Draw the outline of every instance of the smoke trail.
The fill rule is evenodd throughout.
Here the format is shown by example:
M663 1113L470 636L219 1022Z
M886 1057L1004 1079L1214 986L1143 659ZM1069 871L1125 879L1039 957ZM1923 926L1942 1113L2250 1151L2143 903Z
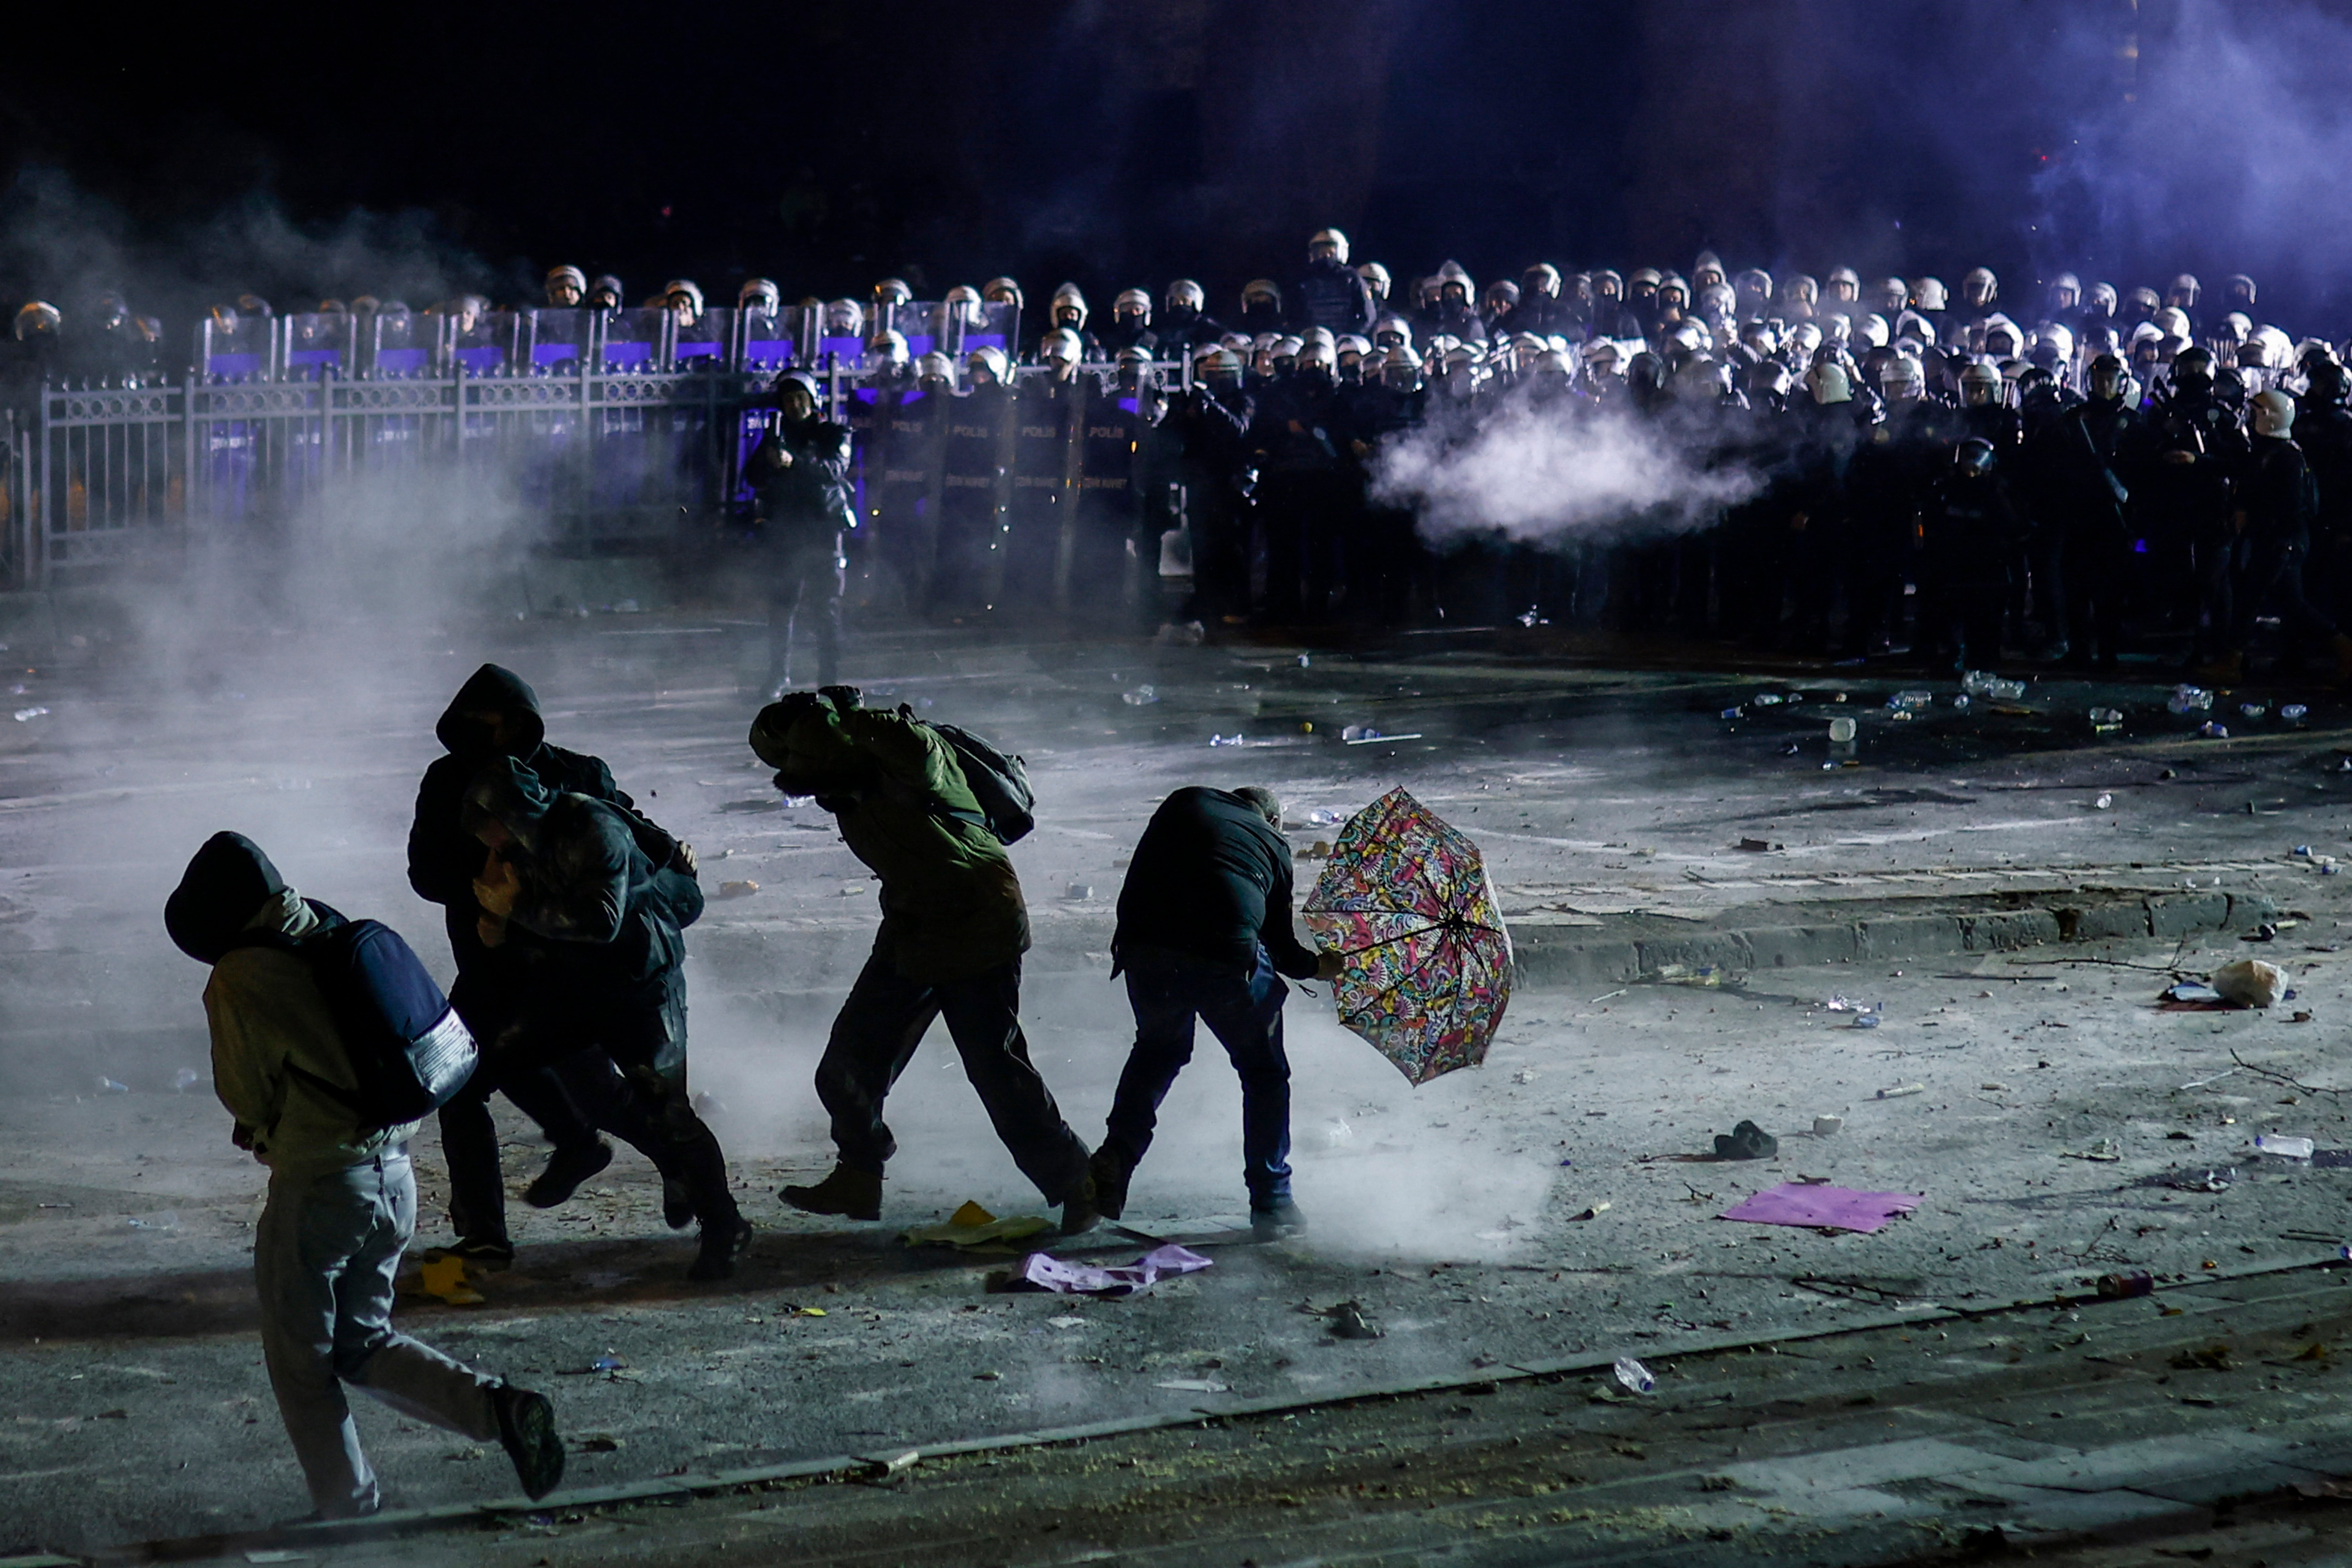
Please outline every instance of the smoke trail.
M1760 482L1705 425L1678 418L1645 419L1621 410L1589 411L1514 402L1482 416L1465 440L1440 419L1385 448L1375 464L1373 498L1415 510L1423 537L1438 543L1495 530L1517 542L1541 542L1573 533L1589 537L1665 536L1702 528L1757 490Z

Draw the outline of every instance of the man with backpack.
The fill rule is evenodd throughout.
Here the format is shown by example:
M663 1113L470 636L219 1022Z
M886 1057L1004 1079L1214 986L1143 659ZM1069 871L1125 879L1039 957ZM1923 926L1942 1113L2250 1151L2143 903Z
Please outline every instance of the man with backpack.
M829 1114L839 1163L819 1184L782 1188L782 1199L805 1212L878 1220L884 1167L897 1148L882 1115L885 1100L933 1020L943 1017L999 1138L1049 1204L1061 1205L1066 1235L1097 1224L1087 1147L1070 1129L1031 1059L1018 1017L1021 958L1031 943L1025 904L1003 841L1026 830L1026 789L1018 761L985 750L960 731L926 723L908 712L863 709L854 688L791 693L760 712L749 740L784 794L811 795L835 816L845 846L880 879L883 918L874 950L837 1016L816 1074L816 1091Z
M557 1069L505 1048L529 979L527 957L520 947L488 948L477 931L483 913L472 888L488 853L461 822L466 789L486 765L511 757L551 790L588 795L625 812L643 850L691 875L692 852L638 815L602 759L549 743L536 693L520 674L486 663L462 684L436 726L446 753L428 766L420 784L407 845L409 881L419 896L442 906L457 975L449 998L483 1050L484 1059L470 1083L438 1111L440 1141L450 1181L449 1212L457 1242L444 1250L480 1266L503 1268L515 1256L506 1219L502 1168L488 1099L500 1090L539 1125L553 1148L545 1169L524 1194L533 1207L555 1208L611 1163L613 1149L597 1132L634 1125L612 1065L599 1055L573 1053ZM674 1174L665 1171L666 1207L675 1227L688 1223L688 1201Z
M701 1223L700 1248L688 1278L713 1281L731 1277L751 1231L730 1192L724 1153L693 1107L688 1085L683 930L699 917L705 903L691 871L647 857L629 816L614 805L579 794L551 790L520 762L507 756L489 763L467 789L462 821L490 853L474 882L479 941L493 951L509 948L523 980L509 1047L521 1062L557 1065L583 1052L602 1053L625 1079L626 1092L613 1129L678 1178L692 1217Z
M379 1483L360 1446L343 1385L362 1387L405 1415L505 1447L527 1495L538 1500L561 1481L564 1454L546 1397L462 1364L394 1330L389 1321L400 1258L415 1227L415 1187L407 1145L424 1114L471 1068L471 1042L404 942L374 921L352 922L296 893L250 839L223 831L201 847L164 910L173 943L213 971L205 993L215 1092L235 1120L234 1138L272 1173L254 1247L265 1363L319 1518L363 1517L380 1507Z

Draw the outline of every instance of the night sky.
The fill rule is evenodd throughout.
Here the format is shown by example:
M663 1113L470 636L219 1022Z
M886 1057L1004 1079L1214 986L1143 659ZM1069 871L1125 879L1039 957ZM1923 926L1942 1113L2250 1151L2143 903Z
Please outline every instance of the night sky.
M2306 159L2335 152L2343 75L2276 91L2273 41L2328 66L2352 62L2352 3L2330 0L1757 0L1600 5L1537 0L1132 0L1129 4L810 0L788 7L551 8L490 1L443 13L145 12L105 44L18 66L0 99L0 285L17 297L129 287L153 310L254 289L286 304L323 292L528 298L554 262L619 272L634 295L690 275L717 298L750 272L776 277L788 296L858 293L883 273L907 275L922 294L1012 271L1037 296L1067 276L1098 296L1188 273L1209 284L1215 310L1252 275L1288 276L1314 227L1338 222L1402 279L1456 257L1481 280L1532 262L1687 265L1702 243L1739 265L1958 274L1981 258L2021 281L2070 266L2128 287L2189 267L2300 268L2290 287L2331 294L2335 278L2282 229L2295 192L2231 213L2231 148L2167 149L2150 124L2182 118L2151 95L2230 93L2248 114L2296 114L2288 134L2245 135ZM2248 30L2247 58L2215 61L2211 28Z

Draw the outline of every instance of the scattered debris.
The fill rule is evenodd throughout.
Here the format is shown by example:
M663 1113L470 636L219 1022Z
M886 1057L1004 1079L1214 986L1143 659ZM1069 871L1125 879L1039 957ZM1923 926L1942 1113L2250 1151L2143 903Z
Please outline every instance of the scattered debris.
M34 706L14 710L13 716L16 721L26 722L37 718L48 715L51 710L44 706Z
M717 897L722 900L739 899L751 896L760 891L760 884L751 880L727 880L720 883L717 891Z
M2104 1163L2119 1162L2122 1156L2118 1141L2111 1137L2102 1137L2083 1150L2063 1150L2059 1152L2062 1157Z
M868 1468L860 1479L869 1482L883 1480L901 1476L915 1466L921 1457L919 1449L908 1449L895 1455L859 1457L858 1462Z
M1094 889L1091 885L1083 883L1070 883L1065 889L1064 897L1070 901L1089 901L1094 896Z
M1884 1004L1859 1001L1841 994L1832 994L1824 1004L1826 1010L1834 1013L1873 1014L1880 1010Z
M1780 851L1786 847L1782 844L1758 838L1743 837L1738 843L1737 849L1747 852L1760 853Z
M1594 1220L1601 1214L1609 1211L1612 1205L1608 1201L1599 1201L1570 1216L1570 1222L1585 1222Z
M1212 1379L1170 1379L1155 1382L1153 1387L1175 1391L1203 1393L1221 1393L1229 1391L1229 1385Z
M2097 1279L2095 1289L2100 1298L2111 1300L2152 1296L2155 1289L2153 1276L2146 1271L2109 1273Z
M1779 1152L1778 1140L1751 1121L1744 1120L1738 1123L1730 1134L1718 1134L1714 1137L1715 1157L1719 1160L1740 1161L1775 1158Z
M1834 1135L1842 1131L1844 1124L1842 1116L1831 1114L1814 1116L1811 1130L1815 1136L1828 1136Z
M2214 698L2210 690L2191 685L2178 685L2167 702L2168 710L2176 715L2184 715L2189 712L2210 710Z
M1874 1098L1881 1100L1909 1097L1926 1093L1925 1083L1915 1082L1908 1084L1883 1089L1876 1091Z
M1150 705L1159 701L1159 696L1154 687L1147 682L1122 693L1122 701L1129 706Z
M1330 1333L1337 1339L1362 1341L1384 1338L1384 1331L1366 1316L1360 1302L1351 1300L1337 1303L1327 1309L1305 1307L1301 1310L1325 1319Z
M1614 1363L1613 1371L1616 1381L1630 1392L1645 1394L1654 1391L1656 1385L1655 1375L1639 1361L1630 1356L1622 1356Z
M1153 1249L1130 1265L1102 1267L1068 1264L1042 1252L1030 1254L1006 1287L1016 1289L1024 1280L1029 1288L1062 1294L1125 1297L1148 1289L1161 1278L1192 1273L1213 1267L1213 1259L1171 1243Z
M1012 1244L1051 1228L1053 1222L1043 1215L1028 1215L1000 1219L974 1201L966 1201L944 1223L914 1228L902 1233L902 1240L911 1246L947 1246L971 1252L1015 1255L1026 1250Z
M2256 1135L2253 1143L2258 1152L2275 1158L2300 1161L2312 1160L2315 1151L2315 1142L2312 1138L2268 1133Z
M2134 1187L2146 1188L2160 1187L2192 1193L2218 1193L2229 1190L2237 1181L2240 1173L2234 1168L2196 1168L2168 1171L2146 1177L2131 1184Z
M1875 1233L1892 1218L1914 1211L1924 1200L1924 1195L1856 1191L1825 1184L1790 1183L1752 1195L1718 1216L1725 1219L1801 1228L1833 1229L1865 1234Z
M2246 959L2222 965L2209 977L2211 986L2223 999L2242 1006L2268 1008L2280 999L2286 989L2286 976L2279 967L2264 961Z

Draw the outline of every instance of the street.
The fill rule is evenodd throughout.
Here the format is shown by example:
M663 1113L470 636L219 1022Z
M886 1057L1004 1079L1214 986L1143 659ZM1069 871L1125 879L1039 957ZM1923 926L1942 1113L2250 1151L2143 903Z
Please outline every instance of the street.
M1346 816L1399 784L1481 845L1519 952L1519 986L1485 1066L1412 1089L1304 986L1287 1003L1300 1237L1248 1243L1234 1073L1207 1040L1170 1100L1124 1221L1049 1251L1102 1264L1183 1240L1213 1265L1125 1300L992 1292L1025 1246L982 1253L901 1240L972 1201L1001 1218L1041 1213L935 1031L890 1101L898 1145L877 1226L799 1215L773 1195L831 1163L810 1073L875 927L874 887L816 805L782 799L746 745L761 630L728 616L661 613L240 630L172 643L138 615L50 617L7 633L20 718L0 732L0 1552L130 1556L289 1549L335 1563L484 1561L551 1562L1900 1562L2003 1538L2049 1547L2119 1529L2188 1542L2221 1498L2280 1492L2285 1531L2332 1531L2329 1477L2352 1473L2352 1421L2334 1393L2351 1174L2340 1055L2350 711L2319 688L2229 692L2179 714L2156 667L1956 701L1957 684L1855 668L1725 675L1698 652L1614 658L1496 634L1182 648L902 628L853 640L845 673L866 697L971 727L1028 759L1040 826L1013 849L1035 929L1022 1009L1039 1066L1081 1137L1096 1140L1132 1027L1107 952L1125 856L1156 804L1181 784L1265 784L1282 798L1303 894ZM604 756L646 813L698 846L710 910L688 935L694 1077L758 1235L735 1280L688 1285L691 1241L662 1227L658 1178L629 1152L559 1210L515 1209L519 1258L456 1306L411 1283L399 1321L427 1342L550 1393L572 1448L564 1492L524 1509L499 1455L373 1407L359 1417L396 1514L360 1540L260 1547L247 1533L302 1511L302 1489L259 1369L248 1256L264 1184L208 1090L199 971L164 940L160 904L194 845L219 826L251 834L301 891L400 927L446 980L438 915L406 889L401 847L440 706L485 658L522 670L547 704L550 740ZM1719 1218L1751 1193L1816 1181L1918 1201L1869 1235ZM2160 1009L2159 991L2247 956L2279 963L2295 994L2267 1010ZM416 1249L446 1237L444 1167L427 1129ZM2053 1481L2053 1464L2146 1440L2094 1490ZM509 1187L535 1173L541 1146L501 1101ZM1780 1141L1772 1158L1717 1160L1713 1140L1750 1120ZM1658 1373L1655 1393L1631 1393L1608 1369L1623 1355ZM2313 1139L2315 1161L2263 1155L2257 1134ZM2099 1302L2099 1279L2139 1272L2153 1294ZM1379 1338L1335 1334L1348 1302Z

